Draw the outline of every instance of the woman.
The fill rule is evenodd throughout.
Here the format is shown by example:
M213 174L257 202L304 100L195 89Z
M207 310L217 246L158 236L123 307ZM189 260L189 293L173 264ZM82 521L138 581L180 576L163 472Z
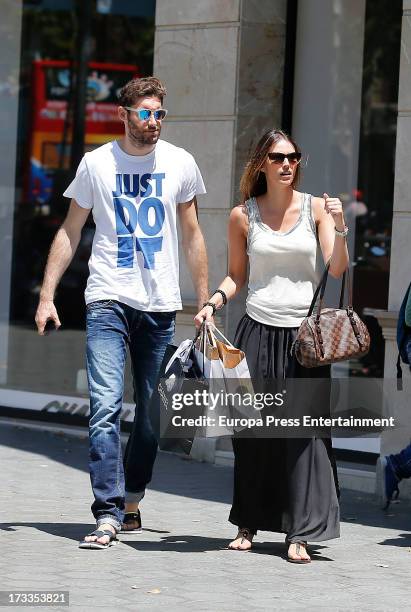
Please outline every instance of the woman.
M231 211L229 223L229 274L195 318L197 326L205 319L210 320L216 311L239 292L246 281L248 264L250 269L246 311L237 328L234 344L245 352L252 377L261 379L329 377L329 367L306 369L299 364L290 350L299 326L306 315L319 279L316 273L318 242L325 262L331 260L329 273L338 279L349 264L345 236L347 232L340 200L324 194L324 199L299 192L296 188L299 177L301 153L295 141L280 130L269 130L260 139L239 183L243 202ZM236 437L233 442L235 460L234 475L234 497L229 521L238 526L238 534L228 547L237 550L248 550L258 529L287 533L288 561L308 564L311 560L306 548L308 540L316 542L339 537L339 510L330 440L318 438L302 439L247 439Z

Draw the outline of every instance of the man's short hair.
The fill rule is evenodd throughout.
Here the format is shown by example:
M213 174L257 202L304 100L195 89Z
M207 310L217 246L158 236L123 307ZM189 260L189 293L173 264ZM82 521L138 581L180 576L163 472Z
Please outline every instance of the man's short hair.
M150 75L149 77L137 78L131 80L123 86L119 93L119 104L124 107L131 107L142 97L158 97L162 104L167 92L165 87L160 80Z

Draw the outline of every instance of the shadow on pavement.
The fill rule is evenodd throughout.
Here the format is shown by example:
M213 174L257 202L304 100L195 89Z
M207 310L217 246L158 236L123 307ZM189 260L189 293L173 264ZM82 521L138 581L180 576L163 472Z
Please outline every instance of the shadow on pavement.
M227 503L231 502L232 479L232 470L194 461L186 457L159 451L154 469L153 478L148 488L170 494L222 503ZM88 474L88 437L86 433L83 439L60 432L30 429L21 425L5 423L0 421L0 446L12 448L46 457L50 460L83 472Z
M38 429L30 429L22 425L5 423L0 421L0 445L6 447L18 449L22 451L38 454L44 456L68 466L81 471L88 472L88 445L87 432L85 431L84 438L79 438L67 435L65 433L56 431L45 431Z
M20 522L12 523L9 522L5 523L0 523L0 531L9 532L18 532L18 527L28 528L32 528L50 535L72 540L79 541L83 539L85 535L90 533L96 529L95 524L67 523L55 522L57 523L24 522ZM152 533L163 534L171 533L169 531L150 529L143 529L143 533L145 531Z
M285 543L273 542L275 543L265 542L263 543L255 542L251 551L252 554L263 554L286 558L287 547ZM334 561L330 558L322 555L321 550L329 548L326 546L315 544L309 544L307 549L313 561Z
M11 532L18 532L18 527L28 528L32 528L45 533L62 538L73 540L77 542L83 539L84 536L95 529L95 524L63 523L18 522L14 523L0 523L0 531Z
M121 542L126 545L139 551L145 551L150 552L157 551L162 552L169 551L183 553L221 551L228 551L233 555L239 555L244 554L244 551L239 551L229 550L227 547L229 540L218 538L212 538L204 536L181 535L164 537L158 542L140 540L136 541L128 540L120 536ZM247 551L246 554L260 554L282 558L286 559L286 544L277 542L255 542L251 551ZM326 561L333 561L333 559L321 555L320 551L327 548L326 546L312 545L309 550L313 560Z
M404 531L411 530L411 504L409 500L405 500L391 505L388 511L384 511L381 507L381 502L377 499L375 495L349 490L342 490L340 501L341 511L341 524L347 523L360 524L375 527L382 527L387 529L404 530ZM341 536L344 537L343 531Z
M204 536L186 535L188 534L162 537L159 541L149 541L141 539L142 536L137 537L140 539L133 540L131 535L127 536L121 534L119 538L123 544L139 551L163 551L161 552L170 551L183 553L202 552L207 552L221 550L228 550L227 547L228 540L225 538L217 538Z
M232 555L242 555L244 551L228 550L228 539L191 535L172 535L174 536L162 537L160 541L155 542L151 541L145 541L141 539L133 540L120 536L120 539L122 543L136 550L150 552L157 551L162 552L169 551L183 553L222 551L227 551ZM286 544L277 542L255 542L251 551L247 551L245 554L260 554L282 558L286 559ZM313 559L323 561L332 561L332 559L321 555L318 551L328 547L324 546L313 545L308 548Z
M221 551L229 551L232 555L245 554L238 551L232 551L227 548L229 540L225 538L219 538L184 534L178 535L163 536L157 541L150 541L144 540L144 532L164 534L168 532L151 529L143 529L143 533L136 537L131 534L119 534L118 539L122 544L139 552L165 552L169 551L180 553L201 553ZM18 533L19 528L35 529L41 532L57 537L79 542L96 528L94 524L62 523L20 522L9 523L0 523L0 531ZM265 542L255 542L251 551L247 551L247 554L255 554L273 556L286 559L286 544L278 542ZM320 561L333 561L333 559L321 555L320 551L329 547L318 545L310 545L308 549L313 560Z
M398 538L387 539L378 543L381 545L395 546L402 547L409 547L411 551L411 533L401 533Z
M149 486L150 489L179 496L230 504L232 497L232 469L228 467L220 467L198 462L172 454L160 452L155 466L153 479ZM88 442L86 434L83 439L68 435L64 433L35 430L14 424L0 422L0 445L47 457L52 460L86 473L88 472ZM351 523L404 531L411 530L411 504L409 500L391 505L388 512L384 512L374 495L343 489L340 501L341 505L341 523ZM61 535L61 523L55 523L55 535ZM395 540L385 540L386 544L406 546ZM80 526L82 535L85 527Z

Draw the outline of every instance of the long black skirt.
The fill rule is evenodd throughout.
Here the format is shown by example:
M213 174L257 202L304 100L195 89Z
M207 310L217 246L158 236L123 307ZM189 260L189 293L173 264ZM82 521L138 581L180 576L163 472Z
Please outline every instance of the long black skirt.
M254 531L261 530L285 533L289 542L304 541L317 542L339 537L339 510L337 477L330 438L253 438L233 437L234 461L234 486L233 503L229 518L230 522L241 527L247 527ZM252 378L264 379L330 377L330 367L306 369L302 367L290 351L298 328L280 328L259 323L245 315L238 325L234 345L245 352Z

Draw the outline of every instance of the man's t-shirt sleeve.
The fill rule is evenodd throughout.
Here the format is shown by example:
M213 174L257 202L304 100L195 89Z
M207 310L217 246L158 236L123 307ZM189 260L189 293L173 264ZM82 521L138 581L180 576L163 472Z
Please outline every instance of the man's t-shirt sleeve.
M94 204L93 192L91 180L85 156L84 155L79 165L75 177L63 194L66 197L75 199L78 204L83 208L87 209L91 209Z
M187 160L186 160L181 189L179 199L179 203L184 203L190 201L197 195L205 194L206 191L202 176L198 167L192 155L187 154Z

